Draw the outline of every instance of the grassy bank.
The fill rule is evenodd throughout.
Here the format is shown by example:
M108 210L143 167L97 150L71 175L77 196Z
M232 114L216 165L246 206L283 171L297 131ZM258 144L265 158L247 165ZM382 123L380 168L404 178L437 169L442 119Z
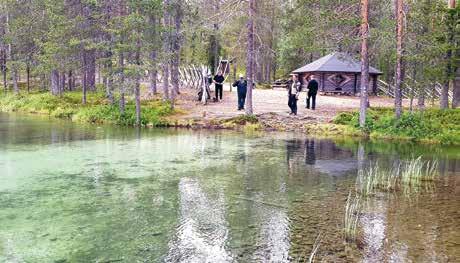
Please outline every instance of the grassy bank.
M70 119L75 122L98 123L105 123L130 126L135 124L135 107L134 102L128 101L126 105L125 113L121 114L117 105L112 105L108 102L103 93L89 93L86 106L81 104L82 98L81 92L67 92L59 97L54 96L48 93L37 93L20 95L8 94L0 96L0 111L7 112L18 112L44 114L57 118ZM147 101L142 101L141 121L143 125L156 126L163 126L167 125L165 117L173 113L169 104L156 100L149 100Z
M364 131L369 134L371 138L400 139L423 142L460 145L460 109L441 110L437 109L429 109L422 112L405 112L398 121L394 116L393 109L385 108L375 108L369 110ZM334 119L334 123L348 126L354 129L359 129L359 116L358 112L352 112L350 113L341 113Z

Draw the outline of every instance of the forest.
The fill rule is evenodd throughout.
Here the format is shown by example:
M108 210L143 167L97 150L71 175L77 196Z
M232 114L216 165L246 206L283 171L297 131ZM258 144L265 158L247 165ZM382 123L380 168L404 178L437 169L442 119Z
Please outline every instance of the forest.
M134 124L142 124L141 109L145 97L151 98L160 93L162 99L152 102L156 108L167 103L172 110L183 85L182 68L205 65L214 75L221 58L232 61L233 81L237 72L245 75L248 82L263 86L276 80L285 78L296 68L334 51L345 52L362 61L364 74L369 63L383 71L382 81L389 84L388 90L395 98L396 119L400 117L403 110L402 98L410 100L409 112L428 106L442 109L456 108L460 105L459 10L455 0L361 0L292 0L288 1L272 0L261 1L249 0L163 0L1 0L0 5L0 60L3 86L6 93L21 94L23 99L27 94L46 93L56 97L55 102L80 100L84 106L93 97L99 104L101 99L112 107L106 110L122 116L127 108L135 110ZM362 92L360 126L364 128L367 92ZM251 91L248 91L246 114L254 114Z

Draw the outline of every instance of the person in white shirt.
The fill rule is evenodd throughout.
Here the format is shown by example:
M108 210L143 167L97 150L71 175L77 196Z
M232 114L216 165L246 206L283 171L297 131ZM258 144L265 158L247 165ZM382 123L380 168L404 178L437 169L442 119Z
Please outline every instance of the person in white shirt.
M289 108L290 106L291 111L290 115L297 115L297 101L298 101L301 89L301 84L298 80L298 79L297 75L293 74L292 73L292 78L288 83L288 98L289 96L288 104Z

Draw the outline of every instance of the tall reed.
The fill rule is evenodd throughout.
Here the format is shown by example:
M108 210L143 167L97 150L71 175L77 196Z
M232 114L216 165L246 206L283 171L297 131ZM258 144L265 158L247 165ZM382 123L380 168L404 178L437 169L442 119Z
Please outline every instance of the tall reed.
M308 262L309 263L313 263L320 246L322 238L322 234L320 233L317 237L314 244L313 243L313 248L310 254L310 256Z
M358 223L361 212L362 207L361 206L361 201L359 197L355 195L354 197L351 192L350 192L348 196L345 208L344 227L344 236L346 241L354 241L356 240Z

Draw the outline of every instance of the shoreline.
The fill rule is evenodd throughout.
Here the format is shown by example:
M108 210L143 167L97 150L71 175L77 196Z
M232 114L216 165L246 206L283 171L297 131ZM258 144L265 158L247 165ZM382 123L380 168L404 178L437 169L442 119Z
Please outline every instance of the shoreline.
M248 134L279 132L291 133L296 134L300 134L321 139L349 139L370 140L372 141L377 140L389 142L416 143L420 143L426 145L444 145L439 141L426 139L418 140L408 137L396 137L365 133L345 125L341 125L330 123L313 123L307 124L300 129L278 128L268 127L258 122L254 123L249 122L245 123L239 123L240 119L230 118L203 120L195 120L183 118L177 118L178 114L162 119L162 124L158 125L153 125L149 124L140 126L140 128L152 129L159 128L174 128L194 130L204 130L215 131L222 130L240 132ZM0 112L7 114L15 113L24 115L48 117L57 120L63 120L78 124L99 125L111 125L123 127L136 128L136 125L123 125L110 122L86 122L75 120L71 118L67 118L52 116L51 114L38 111L20 111L22 110L8 111L0 110ZM460 144L451 144L448 146L460 146ZM242 114L243 119L247 116ZM175 117L172 119L168 118Z
M406 119L395 121L392 117L392 109L384 108L373 108L369 109L370 123L364 132L356 127L357 111L340 111L335 117L327 120L304 114L297 116L287 116L274 112L262 112L248 117L242 112L231 115L201 115L197 114L191 115L187 108L177 105L176 109L172 110L169 104L156 98L142 100L141 127L153 128L154 127L217 130L230 130L247 133L278 132L299 133L320 138L355 138L396 142L414 142L431 145L451 145L460 146L460 141L457 120L460 116L460 110L443 111L435 110L426 110L427 117L418 119L413 116L425 113L407 114ZM135 108L132 101L127 101L125 113L121 115L117 105L109 104L103 93L94 93L86 105L81 105L81 96L77 93L69 93L60 97L55 97L47 93L36 93L21 95L8 94L0 99L0 112L10 113L14 112L24 114L48 116L58 119L69 120L76 123L117 125L128 127L135 127ZM448 128L439 128L435 126L450 121ZM424 133L423 129L430 131L437 131L436 137L429 133ZM406 136L414 133L417 137Z

